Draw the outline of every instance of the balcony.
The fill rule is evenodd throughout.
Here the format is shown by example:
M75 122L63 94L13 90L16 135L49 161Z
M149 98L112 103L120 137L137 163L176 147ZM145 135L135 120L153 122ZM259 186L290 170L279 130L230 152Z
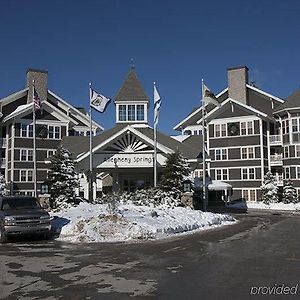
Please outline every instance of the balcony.
M276 154L274 155L270 155L270 165L273 166L282 166L283 164L282 160L283 156L282 154Z
M279 145L278 146L282 145L282 139L281 135L270 135L269 137L269 141L271 146L275 146Z

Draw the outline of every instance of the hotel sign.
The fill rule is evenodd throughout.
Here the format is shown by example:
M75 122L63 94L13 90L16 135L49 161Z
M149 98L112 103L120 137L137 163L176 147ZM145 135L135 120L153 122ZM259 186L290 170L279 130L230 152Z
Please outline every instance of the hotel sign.
M153 153L123 153L113 154L107 153L109 154L94 154L94 164L99 168L142 168L153 167ZM158 164L164 165L166 158L160 154L159 154L157 158Z

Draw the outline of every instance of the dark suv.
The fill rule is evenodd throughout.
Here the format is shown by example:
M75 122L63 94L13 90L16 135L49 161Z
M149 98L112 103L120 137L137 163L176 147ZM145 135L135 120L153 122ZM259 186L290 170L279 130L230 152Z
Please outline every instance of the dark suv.
M51 220L50 215L46 211L41 208L40 204L36 198L30 197L13 196L11 197L0 197L0 243L6 242L7 237L15 235L34 234L43 234L46 238L49 235L51 227Z

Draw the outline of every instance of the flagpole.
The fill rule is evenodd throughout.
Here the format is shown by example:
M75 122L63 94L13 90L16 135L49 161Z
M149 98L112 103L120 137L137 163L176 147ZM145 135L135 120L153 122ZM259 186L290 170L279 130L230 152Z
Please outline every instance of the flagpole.
M202 142L203 143L202 145L203 151L202 149L203 157L203 210L206 211L207 211L207 207L206 190L206 162L205 143L205 110L204 91L204 82L202 78L202 137L203 135Z
M154 105L154 186L156 189L157 185L157 121L155 108L155 104ZM153 82L155 88L155 81L154 83ZM154 98L154 104L155 102L155 100Z
M92 91L91 88L92 84L90 82L89 85L89 91L90 96L89 107L90 125L90 135L89 144L90 156L89 165L90 163L89 169L90 173L89 180L89 201L92 202L93 202L93 166L92 147L92 115L91 98L92 94L91 96Z
M36 116L34 98L34 79L32 82L32 99L33 117L33 164L34 164L33 169L33 173L34 191L34 196L37 197L37 170L36 151Z

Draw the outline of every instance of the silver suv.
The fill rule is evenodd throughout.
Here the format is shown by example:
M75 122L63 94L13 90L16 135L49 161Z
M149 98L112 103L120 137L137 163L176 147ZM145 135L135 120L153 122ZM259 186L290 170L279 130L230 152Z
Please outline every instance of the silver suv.
M51 226L51 220L50 215L46 211L41 208L40 204L36 198L30 197L13 196L11 197L0 197L0 243L6 242L8 237L13 235L36 234L42 234L46 237L48 237L50 232Z

